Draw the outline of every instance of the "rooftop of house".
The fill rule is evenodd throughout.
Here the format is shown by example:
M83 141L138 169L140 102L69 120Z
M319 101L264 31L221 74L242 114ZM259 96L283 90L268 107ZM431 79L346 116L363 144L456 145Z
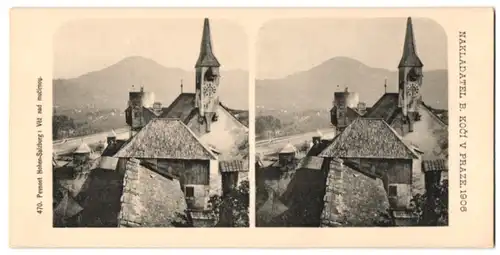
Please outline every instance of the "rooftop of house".
M249 170L249 164L248 160L225 160L219 162L219 171L223 173L228 172L248 172Z
M317 156L330 145L333 140L334 139L329 140L325 139L326 140L320 140L318 143L314 144L313 145L308 151L306 155L307 156Z
M438 171L448 171L448 164L447 160L443 159L437 159L433 160L423 160L422 163L422 170L423 172Z
M290 143L287 143L280 151L279 153L296 153L297 151L296 147Z
M103 151L101 155L102 156L109 156L111 157L115 155L127 142L127 140L116 140L115 143L109 144L106 147Z
M210 149L203 144L197 137L183 122L178 119L167 119L160 118L152 120L143 128L124 146L119 150L115 157L126 158L152 158L198 160L214 160L217 158Z
M161 175L141 165L139 160L135 159L129 159L126 165L124 180L123 192L120 199L121 202L120 211L118 218L120 227L171 227L184 222L185 212L187 205L180 184L178 180Z
M413 159L418 158L417 153L410 148L402 139L393 128L392 128L382 119L358 118L351 123L344 131L337 135L326 149L318 155L322 157L337 158L374 158L397 159Z
M110 133L109 133L107 137L116 137L117 135L115 131L114 130L113 128Z
M297 166L298 169L303 169L318 170L322 170L322 166L325 158L314 156L306 156L300 160Z
M88 145L86 145L88 144L82 141L82 143L77 147L73 153L83 154L87 153L91 153L92 151Z
M400 110L399 105L399 93L385 93L366 113L363 117L370 118L378 118L382 119L388 123L390 123L396 116L399 110Z

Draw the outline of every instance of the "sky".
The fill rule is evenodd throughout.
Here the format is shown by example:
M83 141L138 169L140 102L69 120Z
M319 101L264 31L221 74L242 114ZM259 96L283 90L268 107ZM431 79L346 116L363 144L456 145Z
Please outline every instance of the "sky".
M89 19L73 21L65 24L54 34L54 78L73 78L92 71L100 70L116 63L129 56L140 56L152 59L166 67L174 67L186 70L194 70L194 66L199 54L204 19L149 19ZM244 29L236 23L228 20L210 19L210 25L214 52L221 65L221 69L231 70L235 69L248 70L248 39Z
M307 19L277 20L268 22L261 27L259 32L256 46L257 52L257 66L256 75L258 79L275 78L281 78L299 71L307 70L324 62L334 57L343 56L358 60L371 67L396 70L401 57L406 27L406 18L374 18L370 19ZM443 28L433 20L412 17L413 28L416 43L417 53L424 64L424 70L447 69L447 47L446 43L447 37Z

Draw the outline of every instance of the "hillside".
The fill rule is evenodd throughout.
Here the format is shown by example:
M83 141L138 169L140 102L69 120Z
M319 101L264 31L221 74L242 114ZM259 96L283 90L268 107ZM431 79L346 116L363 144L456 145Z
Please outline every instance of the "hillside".
M151 91L155 93L155 99L165 105L169 105L180 93L180 84L183 79L184 92L194 92L195 84L194 68L188 71L176 68L167 68L150 59L135 56L126 58L115 64L101 70L91 72L72 79L57 79L53 81L53 87L54 105L64 109L90 108L103 109L125 109L127 104L128 92L133 84L137 88L144 85L146 91ZM233 109L248 110L248 72L239 70L226 70L221 66L221 76L220 99L224 104Z
M256 81L256 105L258 109L286 109L290 111L300 111L314 109L327 109L331 108L334 91L343 91L346 85L351 90L359 93L360 100L370 106L377 101L384 92L384 81L387 77L387 92L397 92L397 83L398 75L396 71L370 67L356 60L345 57L335 57L311 69L290 75L281 79L265 79ZM447 89L448 83L447 70L428 70L424 69L424 83L422 89L423 100L428 105L438 109L447 109L448 100L448 93Z

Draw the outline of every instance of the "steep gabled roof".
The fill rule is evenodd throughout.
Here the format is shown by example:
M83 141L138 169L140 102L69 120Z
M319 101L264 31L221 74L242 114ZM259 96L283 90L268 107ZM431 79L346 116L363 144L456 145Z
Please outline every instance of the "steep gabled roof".
M399 93L385 93L367 112L363 117L370 118L381 118L389 124L393 118L397 115L399 108Z
M195 93L181 93L170 105L169 107L165 109L160 117L163 118L176 118L181 120L185 123L189 122L188 118L191 114L194 109L195 111Z
M152 120L132 138L128 144L122 147L115 157L126 158L153 158L199 160L213 160L217 158L205 145L201 143L194 133L181 121L177 119L165 119L160 118Z
M319 156L333 158L380 158L403 159L409 159L418 158L418 155L410 148L406 145L396 131L389 126L384 120L380 119L358 118L351 123L345 130L336 137L333 141Z

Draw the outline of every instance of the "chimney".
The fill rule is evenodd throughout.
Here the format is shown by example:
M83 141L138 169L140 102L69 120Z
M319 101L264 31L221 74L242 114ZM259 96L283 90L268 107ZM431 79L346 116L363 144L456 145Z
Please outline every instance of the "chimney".
M359 111L360 115L364 115L366 112L366 104L363 102L359 102L357 107L358 109L358 113Z
M153 105L153 110L157 115L161 113L162 109L162 105L161 102L155 102Z
M313 136L312 139L314 145L319 144L321 140L321 137L319 136Z

